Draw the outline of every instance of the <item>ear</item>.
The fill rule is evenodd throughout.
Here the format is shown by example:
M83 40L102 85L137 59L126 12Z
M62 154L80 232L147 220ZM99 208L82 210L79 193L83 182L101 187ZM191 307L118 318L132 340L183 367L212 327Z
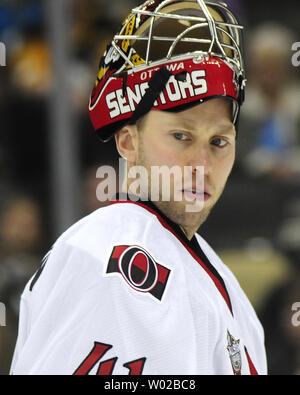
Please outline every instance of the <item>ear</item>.
M136 125L128 125L122 129L117 133L115 134L115 138L117 149L120 155L129 162L135 163L137 159L138 141L138 133Z

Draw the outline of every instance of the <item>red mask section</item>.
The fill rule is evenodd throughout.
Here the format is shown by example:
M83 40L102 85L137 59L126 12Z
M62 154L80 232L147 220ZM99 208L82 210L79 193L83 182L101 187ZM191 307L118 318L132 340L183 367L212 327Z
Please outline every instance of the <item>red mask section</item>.
M134 72L130 72L126 78L108 73L93 90L89 105L89 112L94 128L98 130L109 125L113 126L117 122L119 126L121 121L130 120L138 104L141 100L149 86L148 84L154 73L164 65L172 74L168 82L151 109L163 110L167 110L186 105L211 97L218 96L228 97L237 101L239 93L234 71L226 62L217 57L206 57L200 64L192 58L164 63ZM175 76L186 71L185 81L177 78Z

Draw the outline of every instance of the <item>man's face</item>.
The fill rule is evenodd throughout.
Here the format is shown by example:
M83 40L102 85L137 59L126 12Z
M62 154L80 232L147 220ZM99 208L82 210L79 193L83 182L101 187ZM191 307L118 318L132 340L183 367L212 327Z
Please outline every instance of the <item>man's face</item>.
M180 113L171 113L154 110L150 111L143 121L142 127L137 134L137 159L135 164L146 168L149 175L148 184L144 186L148 192L149 199L151 199L150 193L153 181L150 176L152 166L167 166L170 170L174 165L180 168L181 179L171 176L170 193L170 201L154 201L154 203L165 215L184 229L186 234L192 236L206 219L211 210L221 196L228 177L232 169L235 157L235 128L231 120L231 106L229 101L225 99L212 99ZM204 185L197 185L196 170L198 166L203 167L204 175ZM186 206L200 203L203 208L194 212L189 212ZM177 201L180 195L182 201Z

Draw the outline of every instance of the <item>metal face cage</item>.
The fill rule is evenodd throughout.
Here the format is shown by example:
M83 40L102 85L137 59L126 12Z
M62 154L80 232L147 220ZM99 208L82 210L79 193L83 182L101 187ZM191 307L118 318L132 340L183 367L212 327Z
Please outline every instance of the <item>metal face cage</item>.
M179 55L193 54L201 59L206 55L217 56L228 62L234 69L237 75L244 79L245 74L242 50L242 27L225 3L219 3L201 0L178 1L174 0L151 0L134 9L125 21L119 34L115 35L112 45L125 61L124 68L133 70L148 67L157 60L168 60ZM134 63L134 55L138 55L139 61ZM168 33L173 32L172 36Z

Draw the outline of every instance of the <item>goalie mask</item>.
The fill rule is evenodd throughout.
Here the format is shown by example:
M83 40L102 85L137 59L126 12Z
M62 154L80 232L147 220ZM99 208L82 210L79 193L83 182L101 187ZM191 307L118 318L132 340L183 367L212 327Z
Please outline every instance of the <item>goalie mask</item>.
M101 59L97 79L90 98L89 111L94 128L102 141L106 141L127 124L133 124L141 117L151 110L172 111L181 111L210 99L218 97L226 97L232 101L232 120L235 125L238 119L240 107L244 100L245 77L242 50L242 28L224 3L217 3L201 0L150 0L132 11L123 23L120 33L115 36Z

